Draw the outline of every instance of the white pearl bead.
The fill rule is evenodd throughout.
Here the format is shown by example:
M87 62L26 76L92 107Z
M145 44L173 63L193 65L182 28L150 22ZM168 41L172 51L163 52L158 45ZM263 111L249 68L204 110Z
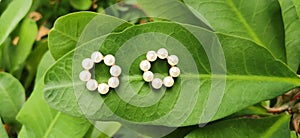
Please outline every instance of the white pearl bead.
M143 60L140 64L140 69L143 71L148 71L151 67L151 65L149 61L145 60Z
M100 52L97 51L93 53L92 52L91 59L94 61L92 62L99 63L103 60L103 56Z
M157 55L160 59L164 59L168 57L168 52L165 48L161 48L157 51Z
M155 51L149 51L148 53L147 51L146 57L148 61L152 61L151 62L156 60L157 59L157 55Z
M119 79L116 77L111 77L108 81L108 86L112 88L115 88L119 86Z
M104 58L104 63L108 66L114 65L115 63L115 57L114 56L109 54L110 55L106 55Z
M117 65L113 65L110 69L110 74L115 77L116 77L120 75L122 71L120 67Z
M163 83L166 87L172 87L174 83L174 79L172 77L168 76L164 78Z
M180 69L177 67L172 67L169 71L170 76L173 77L178 77L180 74Z
M154 79L153 79L152 83L151 83L153 88L158 89L160 89L161 88L163 83L161 79L157 78L156 78Z
M143 79L147 82L151 82L153 79L154 78L154 74L150 71L147 71L143 73Z
M91 73L89 71L85 70L81 72L80 71L79 77L81 81L87 81L91 79Z
M92 79L93 80L89 80L86 84L86 88L91 91L92 91L96 90L98 86L98 82L97 81Z
M98 88L98 92L101 94L107 94L109 90L109 86L105 83L100 83L102 84L99 84Z
M82 67L87 70L91 69L94 65L93 61L89 58L87 58L83 60L82 63Z
M167 58L168 59L168 63L173 66L177 65L179 61L178 57L176 55L172 55Z

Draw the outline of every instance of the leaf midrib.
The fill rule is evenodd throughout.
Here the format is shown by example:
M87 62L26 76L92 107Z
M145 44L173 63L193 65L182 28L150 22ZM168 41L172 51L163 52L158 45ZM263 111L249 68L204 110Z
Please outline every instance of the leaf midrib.
M274 82L282 82L291 83L295 85L300 86L300 78L295 77L293 78L285 77L263 76L253 75L249 76L245 75L229 75L211 74L213 75L205 74L197 74L199 75L191 74L181 74L180 78L197 79L220 79L220 80L224 79L224 81L233 80L251 81L255 81ZM46 91L54 89L69 87L73 87L73 86L78 84L79 85L82 83L80 82L75 82L71 83L60 83L60 85L55 84L53 85L46 85L48 86L44 88L44 91ZM128 79L131 81L142 81L142 75L132 75L128 76L122 76L122 78L127 79Z
M269 81L280 82L284 82L293 83L300 86L300 78L281 77L277 76L268 76L250 75L230 75L214 74L208 75L210 74L199 74L199 76L198 77L194 75L190 74L182 74L181 77L196 78L204 78L215 79L213 78L219 79L226 78L226 80L245 80L250 81L248 80L257 81Z
M47 129L43 137L44 138L48 138L50 134L50 133L52 130L54 126L58 120L61 114L61 112L57 112L57 113L54 118L51 122L51 123Z
M275 132L279 129L282 124L284 124L287 118L287 116L283 116L285 117L282 117L274 123L272 127L271 127L267 130L265 132L262 136L263 138L267 138L272 137Z
M277 77L272 76L268 76L248 75L231 75L213 74L201 74L197 75L193 74L181 74L180 77L183 78L201 79L223 79L227 81L230 80L237 80L254 81L261 81L278 82L283 82L292 83L296 85L300 86L300 78L295 77L293 78L285 77L281 77L275 76ZM141 80L142 76L143 75L132 75L134 76L130 76L129 79L132 80ZM121 76L124 78L128 77L129 76Z

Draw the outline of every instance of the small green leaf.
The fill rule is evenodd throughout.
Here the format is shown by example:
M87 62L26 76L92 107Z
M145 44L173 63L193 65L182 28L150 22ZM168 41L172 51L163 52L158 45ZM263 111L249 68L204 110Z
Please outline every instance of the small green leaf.
M37 34L38 28L36 24L33 20L29 18L26 18L22 21L19 33L17 37L20 37L16 46L9 46L8 51L9 49L9 53L5 53L11 55L16 55L14 56L9 56L11 64L10 71L12 74L17 70L23 67L26 60L32 49Z
M105 37L99 37L80 46L76 49L77 55L73 51L58 60L47 72L45 78L45 98L52 107L59 110L75 116L82 116L81 111L88 119L99 120L114 120L121 121L120 118L130 121L142 123L149 125L161 125L173 127L182 126L193 125L222 118L249 106L264 100L271 99L295 87L300 86L300 80L295 73L290 70L285 64L273 57L271 53L266 49L249 40L234 36L220 33L215 34L199 27L174 23L160 22L146 24L130 27L119 33L113 33ZM96 93L90 92L85 88L85 83L79 80L78 75L82 70L81 66L81 62L84 58L89 57L92 52L99 49L104 54L114 54L117 59L117 64L121 66L123 73L120 87L116 90L112 89L106 96L102 96ZM183 73L175 82L174 86L164 92L152 92L148 84L143 81L141 72L139 68L139 62L144 59L143 55L149 50L153 50L163 47L168 48L169 52L178 56L181 62L178 65L181 69ZM220 62L219 55L214 55L214 59L219 62L209 62L207 55L217 52L211 47L216 45L216 34L220 40L226 61L227 74L220 74L212 72L210 64L217 66L219 70L225 66ZM218 94L224 94L221 99L210 98L212 81L222 82L222 78L226 80L226 85L224 90L216 86L214 89ZM97 81L102 82L108 79L108 69L101 67L95 69L95 73ZM165 62L157 62L150 70L167 75L167 67ZM219 103L220 104L215 113L209 120L200 120L204 117L209 116L210 113L206 114L209 109L208 105L214 106ZM126 98L135 101L139 104L156 101L153 105L145 107L134 106L125 101ZM137 97L146 93L154 94L154 99L141 100ZM175 47L178 41L188 51L179 50ZM207 44L211 51L205 51L203 47L202 42ZM137 58L129 64L129 58ZM139 93L131 98L130 93ZM201 37L201 43L196 39ZM191 71L194 67L197 71L195 72ZM127 89L129 85L134 89ZM125 96L120 100L120 95ZM180 120L185 121L175 123ZM73 109L82 109L77 111ZM189 116L185 115L189 113L191 111ZM129 84L123 82L128 82L129 78Z
M221 121L216 122L195 130L186 136L186 138L205 138L210 137L208 138L232 137L236 138L240 137L267 138L281 138L288 137L290 136L289 123L290 116L288 115L278 115L280 116L275 116L263 118L245 118L233 119Z
M1 29L0 36L0 46L14 29L21 20L27 13L29 10L32 3L32 0L13 0L9 5L6 10L2 14L0 18L0 31Z
M0 72L0 115L2 119L3 119L5 123L14 124L17 122L15 118L22 106L25 101L25 91L21 83L15 78L10 74L4 72Z
M86 132L90 126L90 123L86 119L73 117L57 111L50 108L43 98L43 76L38 75L37 79L37 83L35 88L27 102L24 105L17 117L17 120L23 124L23 128L25 132L23 132L24 137L29 134L34 135L34 137L83 137ZM38 70L39 74L43 74L43 73L47 67L52 66L50 65L55 61L48 51L45 55L42 60Z
M297 15L297 11L296 7L299 7L300 9L300 2L298 2L298 6L296 5L297 3L292 0L279 0L282 9L282 13L285 29L285 43L286 49L287 63L296 73L300 64L300 38L299 40L300 32L299 30L300 26L300 12L299 10ZM300 0L296 0L298 1Z
M69 0L70 3L75 9L80 10L88 10L92 5L92 0Z
M257 0L246 1L236 0L184 0L185 3L190 6L205 18L216 32L219 32L227 34L233 35L252 40L259 45L264 47L271 51L272 54L277 58L285 62L286 60L285 50L283 46L284 44L284 32L282 20L280 16L280 7L277 1L271 0L265 0L261 1Z
M72 50L78 45L85 43L98 37L114 31L120 31L129 26L130 24L122 20L109 16L102 14L98 14L91 12L79 12L77 13L72 13L67 15L60 18L55 22L54 27L49 34L49 48L51 53L56 60Z
M6 131L1 121L1 119L0 117L0 122L1 122L0 125L0 137L3 138L8 138L7 132Z

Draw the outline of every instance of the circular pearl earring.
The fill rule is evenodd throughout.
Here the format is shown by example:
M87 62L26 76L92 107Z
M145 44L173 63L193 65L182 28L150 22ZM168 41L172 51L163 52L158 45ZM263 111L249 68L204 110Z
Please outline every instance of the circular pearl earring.
M140 68L143 72L144 70L143 77L144 81L149 82L150 82L153 88L156 89L160 89L163 85L166 87L172 87L174 84L174 77L178 77L180 74L180 70L177 66L176 68L177 63L178 65L179 59L176 55L172 55L168 56L168 51L164 48L162 48L157 51L158 52L152 51L148 51L146 55L146 60L141 61L140 66ZM163 59L167 59L168 64L172 67L169 70L169 75L171 76L167 76L162 80L159 78L154 78L154 74L150 71L149 71L151 67L151 63L149 62L153 62L158 59L157 58Z
M114 56L109 54L110 55L103 56L101 52L96 51L91 54L91 58L85 58L82 62L82 66L84 70L81 72L80 72L79 76L80 80L86 82L86 88L90 91L94 91L97 89L100 94L106 94L108 93L110 88L116 88L118 87L120 82L118 77L120 76L122 71L120 67L117 65L115 65L115 58ZM109 79L107 83L103 83L99 84L95 79L92 79L92 76L89 70L93 68L96 63L101 63L99 62L104 61L104 64L108 66L112 66L110 68L110 73L112 77Z

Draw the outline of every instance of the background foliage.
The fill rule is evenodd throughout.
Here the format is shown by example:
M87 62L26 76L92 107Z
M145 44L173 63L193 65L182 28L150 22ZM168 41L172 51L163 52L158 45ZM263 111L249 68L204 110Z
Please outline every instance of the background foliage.
M300 53L300 0L254 0L250 1L230 0L159 0L154 2L147 0L8 0L1 0L0 5L0 114L1 121L0 137L97 137L158 137L162 135L156 130L172 129L176 130L164 137L294 137L299 125L298 102L300 81L299 77ZM125 44L132 45L138 53L144 53L149 50L158 49L161 45L174 46L174 42L171 37L183 44L196 66L189 65L189 61L182 60L178 66L185 72L177 79L173 88L167 90L162 99L156 104L149 107L139 107L133 106L121 100L113 90L104 98L95 93L89 93L84 89L84 85L77 77L78 72L76 68L80 61L91 52L100 49L98 43L102 43L100 51L106 54L115 54ZM221 64L217 67L226 70L226 77L212 71L208 56L213 55L217 57L217 50L207 53L205 49L205 44L212 45L218 40L224 53L226 64ZM130 78L130 82L141 95L152 91L142 79L138 64L133 64L129 68L131 72L123 74L123 78ZM223 99L209 99L211 91L221 92L220 87L211 88L211 78L221 82L225 77L226 83ZM220 104L216 113L210 120L201 120L201 116L208 116L205 104L216 101ZM166 75L167 64L159 61L153 65L152 70ZM183 98L181 106L176 107L176 102L184 92L195 92L193 96ZM141 37L144 41L126 42L132 38L144 33L149 33L148 37ZM97 81L108 79L107 68L102 71L98 68L94 71L98 74L106 74ZM88 37L82 37L87 26L92 24L93 28ZM186 56L183 51L179 51L174 48L168 51L182 57ZM131 123L125 122L111 114L115 114L131 122L138 122L138 127ZM159 39L146 40L152 38L151 33L160 33ZM74 62L72 57L83 50ZM134 62L139 63L144 57L139 57ZM194 66L198 72L188 72ZM209 123L203 127L199 127L198 123ZM167 114L164 118L158 121L152 121ZM126 64L125 59L120 59L120 63ZM183 122L175 122L179 119L185 118ZM119 56L132 56L121 53ZM220 62L220 58L215 60L216 64ZM138 97L130 97L138 101ZM184 115L191 110L189 116ZM200 42L195 38L202 38ZM192 85L199 82L199 86ZM109 107L105 109L104 104Z

